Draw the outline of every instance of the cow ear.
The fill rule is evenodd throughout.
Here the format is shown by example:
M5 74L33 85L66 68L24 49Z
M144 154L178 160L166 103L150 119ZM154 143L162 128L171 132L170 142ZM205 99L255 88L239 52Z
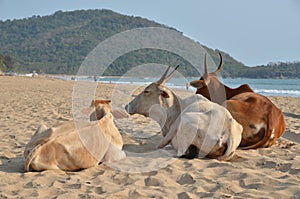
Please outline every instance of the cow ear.
M165 91L162 90L161 92L161 96L164 98L169 98L169 94Z
M204 80L200 79L201 80L195 80L190 82L189 85L190 85L195 88L199 89L205 86L206 86L206 84Z
M164 86L158 86L159 91L161 96L164 98L169 98L170 97Z

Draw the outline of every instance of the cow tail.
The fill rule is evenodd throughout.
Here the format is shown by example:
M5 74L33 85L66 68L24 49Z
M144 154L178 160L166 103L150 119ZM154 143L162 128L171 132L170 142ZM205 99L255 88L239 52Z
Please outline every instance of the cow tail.
M235 127L231 128L232 130L227 140L227 148L225 154L217 158L218 160L229 161L234 156L235 152L238 147L240 143L242 138L242 134L243 128L239 123L235 122L234 121L233 125L238 125Z
M40 147L43 145L39 144L33 148L29 153L25 160L25 172L28 172L29 171L32 160L36 157L37 153L37 152L40 148Z
M171 130L170 130L159 144L157 147L159 149L164 147L169 144L176 135L178 130L177 127L174 131L171 127Z

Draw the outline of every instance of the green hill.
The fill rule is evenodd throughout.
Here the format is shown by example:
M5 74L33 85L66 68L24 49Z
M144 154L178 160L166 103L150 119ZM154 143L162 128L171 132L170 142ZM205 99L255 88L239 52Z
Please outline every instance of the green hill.
M139 17L128 16L119 14L109 10L77 10L79 11L65 12L60 11L48 16L35 16L25 19L0 21L0 68L4 71L29 72L34 70L46 73L59 74L76 74L79 67L84 59L92 49L94 49L100 42L117 33L136 28L149 27L162 27L174 29L158 23ZM198 72L185 60L171 53L160 50L148 49L143 49L131 52L115 60L105 72L104 75L122 75L132 67L142 64L149 63L157 63L169 65L182 65L180 72L187 76L199 76ZM227 54L223 52L225 66L222 75L226 77L235 77L239 76L249 69L248 68ZM218 51L203 46L213 58L216 64L219 62Z
M119 14L109 10L79 10L81 11L65 12L59 11L49 16L35 16L25 19L0 22L0 54L8 56L13 59L13 66L6 67L19 72L29 72L33 70L42 71L46 73L75 74L80 65L88 53L93 49L102 41L111 36L117 33L135 28L148 27L168 27L140 17L127 16ZM116 60L106 72L105 75L121 75L133 66L148 63L160 63L170 65L175 65L180 64L184 66L181 70L186 75L195 75L195 70L187 62L172 54L163 51L150 49L145 49L132 52ZM242 63L237 62L233 58L226 56L224 62L232 67L244 67ZM219 58L214 50L207 48L210 54L215 54L215 59Z

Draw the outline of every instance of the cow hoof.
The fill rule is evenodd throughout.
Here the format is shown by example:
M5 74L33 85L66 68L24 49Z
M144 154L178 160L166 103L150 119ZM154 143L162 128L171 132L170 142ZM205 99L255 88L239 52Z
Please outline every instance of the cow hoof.
M178 158L192 159L196 158L197 156L198 158L199 150L195 145L190 145L188 149L187 150L184 155L183 155Z

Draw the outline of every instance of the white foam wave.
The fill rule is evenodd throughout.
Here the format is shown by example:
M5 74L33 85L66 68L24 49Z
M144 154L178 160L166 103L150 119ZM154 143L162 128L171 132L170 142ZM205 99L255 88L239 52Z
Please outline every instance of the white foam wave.
M269 89L254 89L255 92L266 95L273 96L287 96L296 97L300 97L300 91L298 90L285 90Z

